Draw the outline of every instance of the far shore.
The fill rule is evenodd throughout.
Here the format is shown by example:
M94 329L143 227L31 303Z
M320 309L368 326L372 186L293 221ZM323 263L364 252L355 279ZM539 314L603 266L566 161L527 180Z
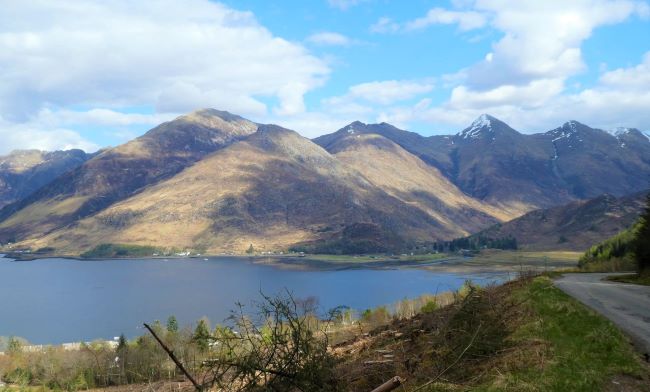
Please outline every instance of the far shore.
M465 256L454 254L396 255L327 255L307 254L303 256L295 254L273 255L244 255L240 254L228 255L159 256L143 257L105 258L85 258L67 255L9 254L0 255L16 261L29 261L54 258L85 261L118 260L159 260L210 259L239 259L257 264L263 264L285 269L306 270L316 270L379 269L408 268L424 268L441 272L474 273L502 271L503 272L519 272L527 270L550 270L576 267L580 252L553 251L542 252L528 251L515 251L485 250L474 256Z

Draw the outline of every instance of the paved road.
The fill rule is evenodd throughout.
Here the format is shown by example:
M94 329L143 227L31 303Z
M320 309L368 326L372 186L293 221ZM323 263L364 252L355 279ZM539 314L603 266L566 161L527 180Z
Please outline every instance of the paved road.
M555 282L557 287L603 315L612 321L630 336L635 344L642 353L646 354L646 360L650 352L650 286L643 286L605 281L601 279L614 274L586 273L584 274L566 274Z

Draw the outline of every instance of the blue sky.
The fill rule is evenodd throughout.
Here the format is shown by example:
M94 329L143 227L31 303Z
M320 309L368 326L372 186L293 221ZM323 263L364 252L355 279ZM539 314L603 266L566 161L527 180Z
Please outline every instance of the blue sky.
M46 3L28 0L9 3L0 15L0 134L0 154L18 148L55 149L77 147L92 150L102 146L121 144L160 123L197 108L212 107L240 114L254 121L278 123L309 137L331 132L352 121L386 122L427 135L458 132L482 113L490 113L525 133L547 131L572 118L598 128L628 126L650 131L650 5L644 0L518 0L453 0L449 1L337 0L287 1L226 0L219 2L204 0L133 2L118 0L112 2L64 0Z

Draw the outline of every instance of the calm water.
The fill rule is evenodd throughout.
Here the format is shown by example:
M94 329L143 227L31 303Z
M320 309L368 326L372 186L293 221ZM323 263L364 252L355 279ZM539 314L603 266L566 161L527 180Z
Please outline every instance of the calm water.
M206 316L215 324L227 318L236 301L248 304L259 298L259 290L271 295L287 288L298 298L317 297L323 310L343 305L360 310L384 304L391 304L404 298L413 298L425 293L441 292L459 288L467 278L481 284L502 280L505 276L496 274L464 275L432 272L415 268L393 269L369 269L330 271L297 271L256 264L240 259L215 258L205 261L201 259L81 261L60 259L49 259L25 262L16 262L0 258L0 336L21 336L33 343L58 343L98 339L109 339L122 333L130 337L143 334L142 322L165 321L169 315L175 315L183 326Z

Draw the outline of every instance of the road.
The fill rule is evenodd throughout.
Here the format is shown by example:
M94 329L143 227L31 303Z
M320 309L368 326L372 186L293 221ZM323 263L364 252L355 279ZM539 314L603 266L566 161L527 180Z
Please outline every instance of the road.
M636 347L645 355L647 360L650 353L650 286L645 286L605 281L601 279L615 274L600 273L586 273L582 274L566 274L561 278L555 281L556 286L565 292L608 318L631 337Z

